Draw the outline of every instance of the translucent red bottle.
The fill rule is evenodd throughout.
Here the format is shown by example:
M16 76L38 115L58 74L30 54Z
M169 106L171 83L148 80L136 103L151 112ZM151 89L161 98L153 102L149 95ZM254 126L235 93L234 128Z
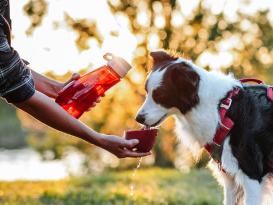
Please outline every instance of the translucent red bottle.
M91 72L84 75L79 79L70 83L66 86L58 93L58 97L56 98L56 102L61 106L70 114L76 118L78 118L93 105L93 103L97 101L97 99L104 95L107 90L119 82L127 73L132 67L123 59L119 57L114 56L108 53L103 56L108 61L107 64Z

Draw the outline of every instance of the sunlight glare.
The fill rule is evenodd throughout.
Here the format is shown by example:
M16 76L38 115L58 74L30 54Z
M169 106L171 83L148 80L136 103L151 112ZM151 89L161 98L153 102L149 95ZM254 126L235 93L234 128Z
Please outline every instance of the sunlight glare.
M181 13L180 11L176 10L174 11L173 12L171 22L171 23L174 27L178 27L184 24L185 20L185 19Z
M225 51L223 51L219 53L214 53L207 51L206 51L202 53L197 60L197 62L200 66L204 67L208 66L213 70L218 70L224 67L226 67L231 66L232 62L233 62L234 58L231 52ZM213 64L211 63L212 61L213 63Z
M148 27L150 23L151 14L149 10L148 12L147 5L144 1L140 1L139 4L138 8L137 19L136 19L138 24L143 26Z
M155 18L155 22L154 22L156 27L159 28L164 28L165 24L165 19L163 15L157 15Z
M95 68L105 63L102 56L105 52L111 52L124 58L130 62L137 43L135 38L128 27L128 22L124 19L119 18L115 19L108 6L106 0L97 1L95 7L93 1L79 0L72 0L68 1L64 0L48 0L49 5L48 12L44 18L41 26L36 28L32 36L27 36L25 32L30 24L28 17L23 13L23 7L27 2L27 0L17 1L11 0L11 14L13 21L13 32L14 38L12 43L14 47L19 53L21 57L29 61L34 69L41 73L51 70L57 74L63 74L70 70L76 72L83 68L90 67ZM75 43L77 35L64 21L64 14L65 12L75 19L81 19L85 18L97 21L98 30L105 39L101 48L97 45L93 39L88 41L90 49L80 52ZM60 26L56 29L52 22L59 22ZM110 32L116 31L119 36L112 36Z
M149 35L148 40L148 48L149 50L153 50L158 49L160 41L159 36L155 33L153 33Z
M153 2L153 3L152 7L154 12L158 14L162 13L163 11L163 7L161 2L157 1Z
M132 72L130 73L130 77L133 82L133 83L138 84L145 82L144 81L144 77L142 73L135 71L137 72Z
M149 25L149 13L146 11L143 11L139 12L137 16L137 20L138 24L144 26L148 27Z

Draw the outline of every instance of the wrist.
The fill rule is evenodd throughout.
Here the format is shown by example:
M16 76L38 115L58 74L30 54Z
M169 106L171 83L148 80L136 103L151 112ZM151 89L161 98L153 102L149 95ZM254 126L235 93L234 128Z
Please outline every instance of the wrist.
M100 147L102 147L105 141L106 137L106 135L104 134L99 133L93 130L92 129L90 133L90 130L89 130L86 136L88 137L84 138L90 143Z
M64 86L64 84L56 81L53 81L51 84L51 96L52 98L56 98L58 95L58 94Z
M100 147L104 147L107 137L107 135L106 134L96 133L96 135L94 137L94 143L95 145Z

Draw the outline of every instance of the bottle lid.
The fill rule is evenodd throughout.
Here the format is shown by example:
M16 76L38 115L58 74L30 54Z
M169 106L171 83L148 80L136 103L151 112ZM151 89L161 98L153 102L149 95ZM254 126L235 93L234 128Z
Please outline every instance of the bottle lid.
M118 74L121 78L125 76L132 67L127 61L120 57L115 56L111 53L106 53L103 57L104 59L108 61L107 64L109 66Z

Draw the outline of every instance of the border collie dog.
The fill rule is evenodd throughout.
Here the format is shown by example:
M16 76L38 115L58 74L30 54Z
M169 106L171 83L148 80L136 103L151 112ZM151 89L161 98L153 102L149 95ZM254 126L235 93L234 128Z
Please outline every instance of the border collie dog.
M272 166L273 148L273 103L267 96L267 90L265 85L249 85L241 84L239 80L234 79L231 75L226 75L216 72L209 72L195 65L190 61L177 56L172 55L164 51L151 52L153 62L152 71L149 75L145 87L147 93L145 102L139 110L136 119L141 124L152 127L159 126L169 115L174 115L176 120L176 127L177 135L188 148L195 153L208 143L212 142L220 123L219 108L220 103L233 89L238 88L239 92L232 100L231 106L227 113L228 117L233 120L234 124L221 146L220 159L221 167L224 169L219 169L219 164L212 159L209 164L218 180L224 188L224 205L273 205L273 170Z

